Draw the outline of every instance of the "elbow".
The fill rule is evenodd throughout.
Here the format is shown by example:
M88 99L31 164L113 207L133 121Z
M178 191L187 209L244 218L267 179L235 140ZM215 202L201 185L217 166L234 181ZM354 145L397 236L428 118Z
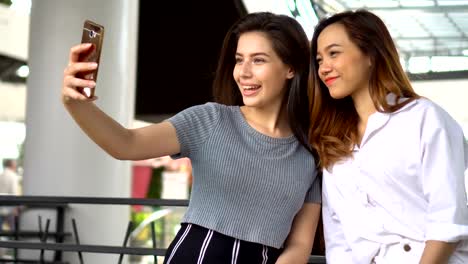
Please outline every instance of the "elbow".
M123 161L130 160L126 157L124 156L126 155L119 154L111 154L112 157L118 160Z
M131 160L135 160L135 156L126 148L119 148L121 149L116 149L107 151L108 154L114 158L118 160L125 161Z
M126 160L130 160L126 156L124 152L114 151L107 151L108 154L114 158L118 160L124 161Z
M118 160L122 160L122 161L131 159L131 155L129 152L127 147L120 146L122 147L114 146L109 146L111 147L103 148L109 155Z

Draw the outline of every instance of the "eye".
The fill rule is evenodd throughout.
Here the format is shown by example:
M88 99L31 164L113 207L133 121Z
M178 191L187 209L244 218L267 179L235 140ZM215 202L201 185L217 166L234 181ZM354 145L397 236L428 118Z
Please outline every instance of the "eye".
M318 57L317 59L316 57L316 63L319 65L323 64L322 63L322 58Z
M263 58L254 58L253 61L254 64L261 64L265 62L266 60Z
M330 51L329 55L331 56L329 57L335 57L340 53L337 51Z
M242 59L241 57L236 57L235 60L236 65L237 64L241 64L243 60Z

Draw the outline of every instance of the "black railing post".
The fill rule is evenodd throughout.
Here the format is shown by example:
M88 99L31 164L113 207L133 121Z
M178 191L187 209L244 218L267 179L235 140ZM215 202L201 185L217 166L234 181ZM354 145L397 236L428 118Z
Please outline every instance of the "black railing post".
M122 246L125 248L127 244L129 236L130 236L131 231L133 227L133 222L131 221L129 221L126 232L123 244ZM123 259L124 254L122 252L119 256L118 264L121 264Z
M41 238L40 239L42 243L47 243L48 233L50 223L50 219L47 219L46 224L45 231ZM41 264L44 263L44 249L41 249L40 254L40 260Z
M151 225L151 235L153 248L156 249L157 244L156 243L155 232L156 234L154 224L155 224L154 221L152 221L150 227ZM154 255L154 264L158 264L157 257L157 255Z
M73 217L72 222L72 226L75 239L76 244L79 245L80 245L80 242L78 233L75 219ZM80 263L81 264L83 264L84 263L82 253L81 251L78 251L78 255Z
M19 216L17 215L15 215L14 220L14 240L18 241L19 239ZM18 249L15 248L13 251L13 258L15 261L18 257Z
M65 219L65 208L61 206L59 206L58 208L57 206L56 223L56 233L55 240L58 244L64 242L64 236L61 235L64 234L65 227L64 226L65 222L64 217ZM62 252L60 251L55 251L54 257L54 261L61 261L62 259Z

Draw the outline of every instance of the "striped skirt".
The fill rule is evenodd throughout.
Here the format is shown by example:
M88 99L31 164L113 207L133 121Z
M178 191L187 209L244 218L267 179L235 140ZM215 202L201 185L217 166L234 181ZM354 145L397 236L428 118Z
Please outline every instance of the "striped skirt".
M274 264L283 250L256 243L240 240L194 224L182 223L179 231L166 252L164 264Z

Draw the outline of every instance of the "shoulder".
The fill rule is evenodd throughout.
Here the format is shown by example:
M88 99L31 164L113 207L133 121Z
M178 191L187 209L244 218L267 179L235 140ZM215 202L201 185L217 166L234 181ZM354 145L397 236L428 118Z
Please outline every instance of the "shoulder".
M443 131L447 133L452 136L463 136L463 131L460 124L442 107L436 103L429 99L425 98L418 98L413 107L409 109L410 116L413 122L419 122L421 129L421 133L428 135L436 133Z
M212 102L201 104L189 107L173 116L168 119L175 127L177 131L183 129L184 131L191 130L202 131L207 132L207 129L216 127L224 117L223 113L228 106Z
M191 106L181 111L171 118L169 119L176 119L181 117L190 118L195 118L199 117L202 118L212 116L218 116L220 112L225 106L222 105L217 103L211 102L207 102L207 103Z
M459 125L454 119L446 110L436 103L429 99L425 98L418 98L414 107L414 111L422 120L424 122L429 125L434 125L436 124L454 126L459 127Z
M427 98L421 97L409 103L393 114L397 116L401 116L403 118L409 118L415 121L420 120L423 124L424 122L437 123L449 123L456 122L450 114L438 104Z
M7 179L11 179L12 180L17 178L17 174L13 171L6 169L2 174L3 177Z
M207 102L207 103L196 105L190 107L182 111L183 112L188 110L197 111L219 111L223 106L223 105L213 102Z

